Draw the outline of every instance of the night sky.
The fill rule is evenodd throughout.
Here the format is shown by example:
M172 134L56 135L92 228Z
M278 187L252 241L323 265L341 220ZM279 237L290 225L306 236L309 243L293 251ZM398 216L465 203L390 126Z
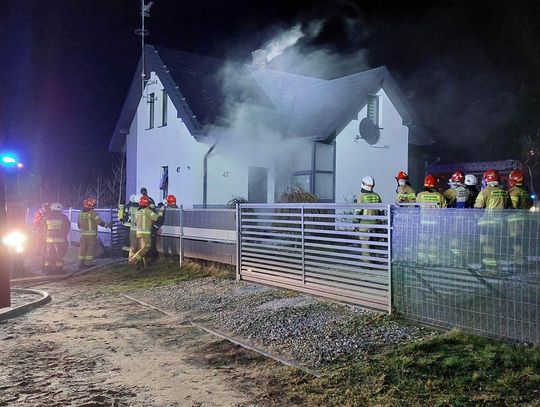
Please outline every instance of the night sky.
M299 22L305 25L318 19L325 24L318 36L301 45L310 50L324 48L345 58L361 51L369 67L387 65L420 117L422 124L437 143L428 153L448 161L520 158L522 146L518 139L524 134L535 135L540 125L540 7L537 2L499 1L293 1L203 1L156 0L149 21L149 43L219 57L248 62L251 51L263 45L276 34ZM0 134L6 145L25 152L24 159L29 165L28 171L41 172L45 186L63 182L74 184L86 182L98 168L108 170L111 159L107 146L117 120L140 54L140 40L133 33L140 23L138 0L0 0L0 59L4 95L0 100Z

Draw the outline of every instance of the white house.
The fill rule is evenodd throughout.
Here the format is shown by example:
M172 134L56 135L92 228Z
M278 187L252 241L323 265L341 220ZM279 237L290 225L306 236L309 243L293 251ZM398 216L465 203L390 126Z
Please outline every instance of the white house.
M387 203L393 201L395 188L394 176L400 170L407 170L409 144L425 144L419 137L412 137L409 131L414 119L412 111L386 67L382 67L331 80L296 75L267 69L264 53L254 52L254 64L246 65L149 45L145 47L144 69L147 80L144 90L141 85L141 59L109 146L112 152L125 152L127 160L127 197L144 186L156 200L173 193L185 207L223 205L236 196L246 197L250 202L276 202L283 190L291 185L299 184L326 202L349 202L359 193L362 176L371 175L376 179L376 190Z

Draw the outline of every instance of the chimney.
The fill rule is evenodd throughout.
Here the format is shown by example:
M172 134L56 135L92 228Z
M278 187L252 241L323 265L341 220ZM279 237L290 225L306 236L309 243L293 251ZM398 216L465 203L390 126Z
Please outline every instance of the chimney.
M267 51L263 49L258 49L252 52L252 65L258 70L262 72L266 71L267 67Z

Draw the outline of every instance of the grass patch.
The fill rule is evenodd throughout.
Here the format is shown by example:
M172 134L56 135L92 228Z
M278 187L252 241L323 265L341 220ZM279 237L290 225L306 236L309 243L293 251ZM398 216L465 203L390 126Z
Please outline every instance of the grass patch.
M127 292L174 284L185 281L208 277L213 277L226 279L230 279L234 278L235 273L233 268L221 264L185 261L180 268L177 262L162 260L144 269L138 270L133 270L126 264L110 266L96 273L90 273L77 279L75 284L79 285L83 284L95 286L98 290L113 293Z
M529 405L540 406L540 349L511 345L451 331L405 345L398 348L333 365L326 369L323 378L314 379L296 371L291 371L281 376L278 383L286 389L290 401L311 406L361 406L366 405L389 406L451 406L488 405Z

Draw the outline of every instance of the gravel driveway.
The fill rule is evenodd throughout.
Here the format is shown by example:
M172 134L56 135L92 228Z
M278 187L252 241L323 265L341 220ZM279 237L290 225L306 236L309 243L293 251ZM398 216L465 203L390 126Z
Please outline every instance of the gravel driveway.
M322 367L344 356L349 357L376 350L384 346L395 345L429 335L431 331L422 327L406 325L383 314L355 307L335 303L285 290L247 283L211 278L206 278L132 293L137 298L166 310L177 313L186 321L203 321L224 332L275 352L282 356L291 358L313 367Z

